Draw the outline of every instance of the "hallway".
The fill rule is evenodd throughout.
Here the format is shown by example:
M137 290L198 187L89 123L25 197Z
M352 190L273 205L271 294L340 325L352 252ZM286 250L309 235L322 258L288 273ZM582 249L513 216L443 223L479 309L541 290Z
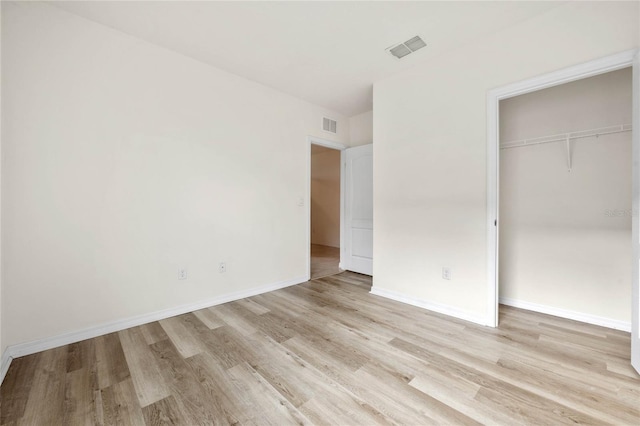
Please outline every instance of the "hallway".
M339 268L340 254L340 250L339 248L315 244L311 244L311 264L310 279L314 279L337 274L343 271Z

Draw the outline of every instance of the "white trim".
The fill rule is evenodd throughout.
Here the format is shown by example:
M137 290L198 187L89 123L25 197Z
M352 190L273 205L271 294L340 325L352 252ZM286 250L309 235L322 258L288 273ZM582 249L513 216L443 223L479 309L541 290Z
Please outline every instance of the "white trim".
M489 93L497 96L498 100L505 99L578 80L617 70L631 66L637 49L632 49L620 53L597 59L532 78L493 89Z
M638 50L633 49L616 54L522 81L503 86L489 91L487 95L487 242L487 283L488 305L486 322L496 327L498 323L498 273L499 197L499 122L499 101L505 99L597 75L631 66L633 66L633 60ZM638 144L637 129L632 132L633 145ZM638 229L633 228L632 233L637 233ZM634 240L634 251L638 242ZM640 165L634 163L634 170ZM638 116L638 112L634 111L634 116Z
M370 292L371 294L404 303L431 311L450 316L484 326L492 326L486 323L484 316L471 313L449 305L445 305L418 299L412 297L401 293L390 290L377 287L373 287Z
M632 215L632 291L631 298L632 302L631 339L631 365L640 375L640 254L640 219L637 214L640 210L640 170L639 166L640 162L640 48L633 59L632 104L632 128L637 130L632 131L632 162L633 166L632 173L632 211L637 213Z
M525 310L537 312L554 316L609 328L629 332L631 331L631 323L627 322L594 315L543 305L525 301L500 297L500 303L502 304Z
M317 145L341 151L340 188L341 192L340 207L340 264L343 260L342 249L344 245L344 236L343 232L344 226L344 203L342 197L344 193L344 176L342 164L344 160L344 152L348 147L344 144L328 140L313 136L307 136L307 179L305 191L306 219L306 260L307 282L310 278L311 258L310 252L311 242L311 151L311 145Z
M296 278L230 293L210 299L166 309L125 319L107 322L96 326L69 332L29 342L14 345L7 347L2 359L3 380L11 358L16 358L107 334L152 322L210 307L237 300L273 291L308 281L305 276ZM9 361L5 367L7 360Z
M328 140L313 136L308 136L307 139L310 144L317 145L337 150L344 150L348 148L347 146L341 143Z
M347 157L345 148L340 154L340 244L339 265L339 269L347 270L347 265L348 259L346 255L346 249L345 244L347 236L346 229L346 176L346 159Z
M487 137L487 240L488 247L487 256L488 261L487 274L488 286L487 317L486 322L493 327L497 327L499 322L498 297L498 289L499 275L498 260L499 229L497 225L499 217L498 201L499 175L499 138L498 131L499 127L498 98L490 93L487 100L487 112L488 116Z
M9 351L7 347L3 353L1 358L0 361L0 383L1 385L7 373L13 358L9 355Z

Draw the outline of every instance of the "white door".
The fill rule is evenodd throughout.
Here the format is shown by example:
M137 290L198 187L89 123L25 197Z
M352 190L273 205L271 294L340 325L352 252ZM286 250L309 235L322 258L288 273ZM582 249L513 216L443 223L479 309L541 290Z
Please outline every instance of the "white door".
M344 174L345 178L344 185L344 216L344 241L341 258L341 268L348 270L369 275L373 273L373 180L373 144L347 149L343 151Z
M640 208L640 53L635 56L633 63L633 83L632 87L633 93L633 121L632 125L633 149L633 204L632 229L633 253L632 292L632 315L631 322L632 326L631 341L631 362L633 367L640 373L640 328L639 324L640 320L640 221L638 215Z

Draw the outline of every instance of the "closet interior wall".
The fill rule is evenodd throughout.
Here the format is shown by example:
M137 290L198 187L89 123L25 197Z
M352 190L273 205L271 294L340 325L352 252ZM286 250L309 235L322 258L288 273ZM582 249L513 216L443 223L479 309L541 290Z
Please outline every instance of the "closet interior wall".
M537 306L557 311L568 311L619 323L630 323L631 312L631 132L627 131L571 141L571 172L568 167L566 142L556 142L500 150L500 229L499 252L499 294L502 303ZM630 68L612 72L501 101L500 106L500 145L518 140L631 123L632 93Z

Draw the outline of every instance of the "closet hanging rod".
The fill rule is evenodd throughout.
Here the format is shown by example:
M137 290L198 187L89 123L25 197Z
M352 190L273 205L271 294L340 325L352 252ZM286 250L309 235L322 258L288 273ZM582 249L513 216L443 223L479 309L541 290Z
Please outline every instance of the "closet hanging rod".
M597 137L603 135L627 132L632 130L632 124L623 124L621 125L611 126L581 131L572 132L540 137L526 139L509 142L500 145L500 149L506 149L534 145L550 143L592 137Z

